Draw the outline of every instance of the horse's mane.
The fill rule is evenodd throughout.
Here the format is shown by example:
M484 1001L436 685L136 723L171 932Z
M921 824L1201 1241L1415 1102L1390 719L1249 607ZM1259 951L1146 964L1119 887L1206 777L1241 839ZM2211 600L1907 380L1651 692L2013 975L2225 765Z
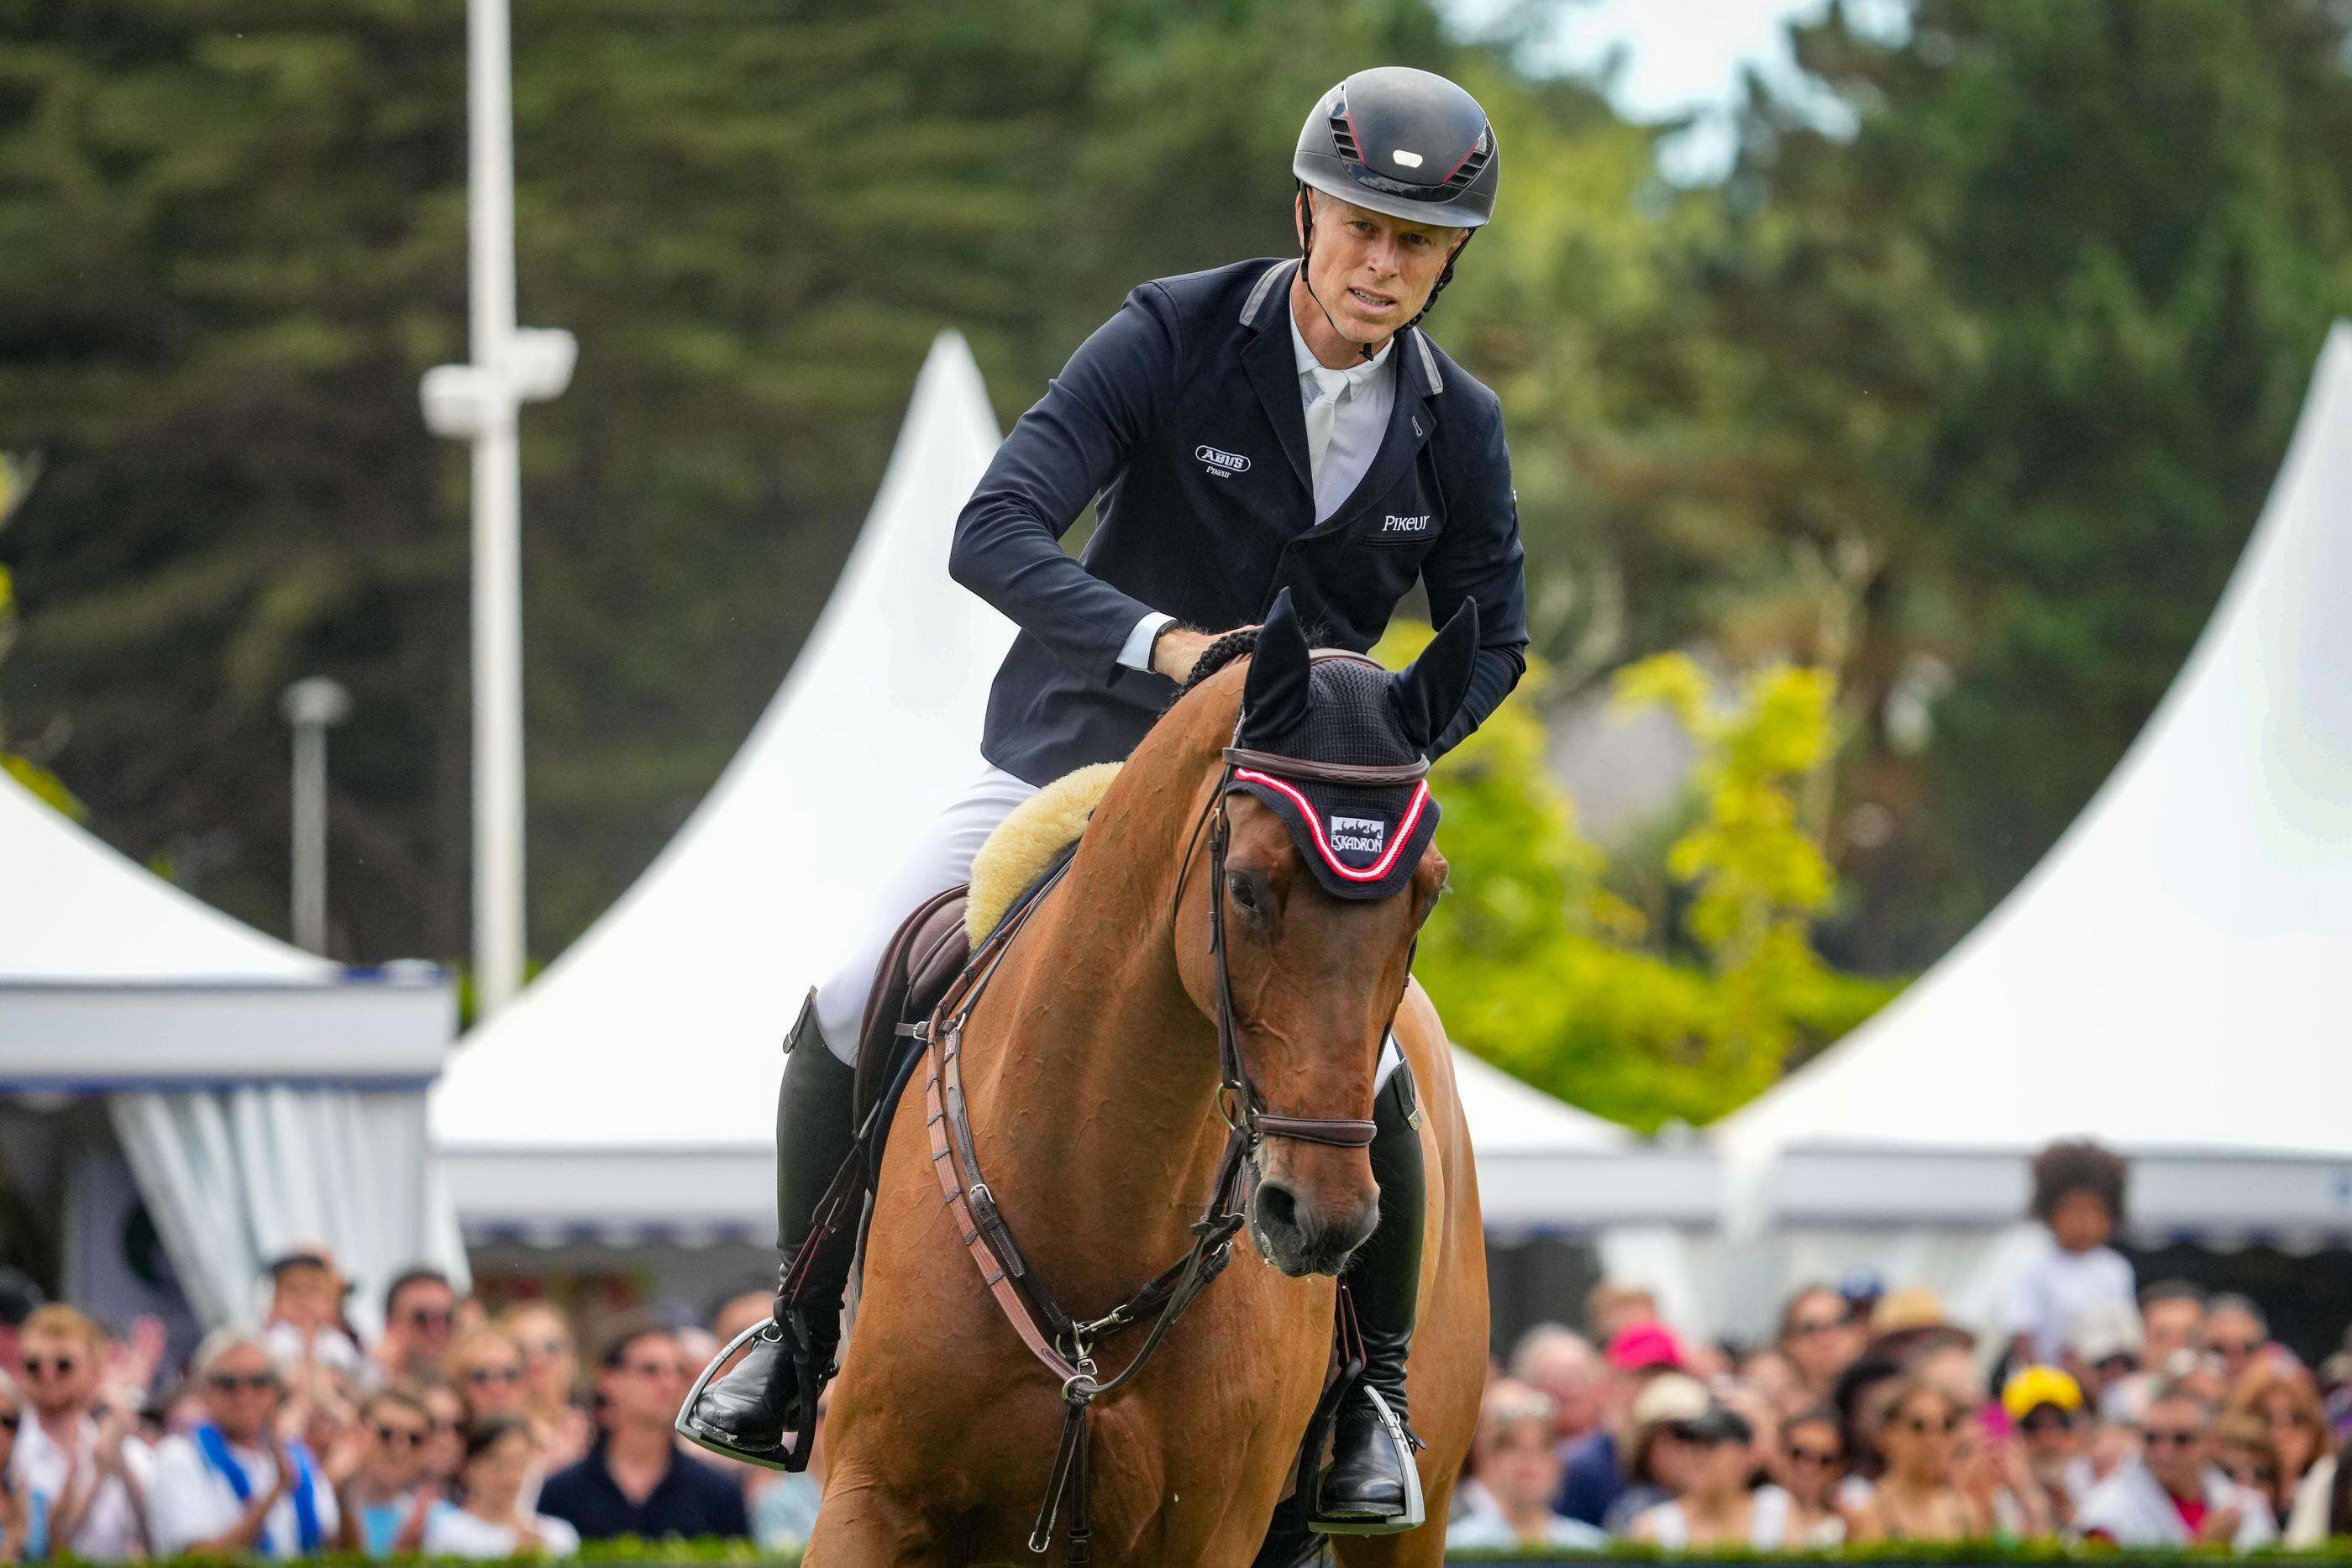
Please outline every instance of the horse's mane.
M1229 664L1254 653L1259 628L1252 626L1225 632L1215 639L1198 657L1185 682L1179 686L1171 703L1171 706ZM1305 638L1310 648L1320 645L1324 640L1324 629L1318 625L1305 628Z
M1232 662L1254 653L1258 628L1249 627L1226 632L1215 639L1198 657L1185 682L1178 687L1171 707Z

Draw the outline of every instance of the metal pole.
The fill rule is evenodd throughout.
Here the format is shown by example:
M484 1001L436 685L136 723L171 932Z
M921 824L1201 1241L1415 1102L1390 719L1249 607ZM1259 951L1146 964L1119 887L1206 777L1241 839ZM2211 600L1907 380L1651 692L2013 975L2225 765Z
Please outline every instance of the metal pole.
M516 303L509 24L507 0L468 0L468 87L470 363L434 367L424 378L419 391L425 423L435 434L472 442L473 884L474 957L478 1014L488 1016L520 989L525 951L523 735L518 412L520 402L549 400L565 390L578 349L568 331L518 327Z
M509 1000L520 987L524 951L524 822L520 555L520 488L516 394L505 368L516 324L509 24L507 0L469 0L469 241L472 362L489 370L473 451L474 936L478 1009L484 1017Z
M325 853L326 846L325 776L325 733L321 726L298 723L293 731L291 909L293 938L297 946L320 954L326 948Z
M290 894L292 933L296 945L322 955L327 950L327 799L326 737L328 728L347 716L351 700L340 684L323 677L312 677L289 685L282 695L282 710L293 731Z

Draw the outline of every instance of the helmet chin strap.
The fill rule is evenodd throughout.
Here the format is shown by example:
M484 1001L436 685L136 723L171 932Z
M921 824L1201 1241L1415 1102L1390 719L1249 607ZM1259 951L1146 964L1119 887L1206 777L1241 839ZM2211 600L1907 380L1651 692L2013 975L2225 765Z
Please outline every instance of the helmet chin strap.
M1334 335L1354 346L1365 362L1369 362L1375 358L1375 350L1372 345L1357 341L1339 329L1328 308L1316 291L1311 277L1312 236L1314 221L1312 198L1303 182L1297 185L1297 200L1300 206L1302 224L1302 262L1300 275L1308 293L1324 315Z
M1300 181L1296 187L1302 228L1302 257L1301 277L1311 298L1324 315L1335 336L1354 345L1365 362L1375 359L1374 346L1355 340L1341 331L1315 289L1311 277L1313 221L1313 199L1306 184ZM1418 325L1453 278L1455 262L1476 230L1468 228L1456 243L1421 310L1410 320L1382 341L1391 340L1397 335Z

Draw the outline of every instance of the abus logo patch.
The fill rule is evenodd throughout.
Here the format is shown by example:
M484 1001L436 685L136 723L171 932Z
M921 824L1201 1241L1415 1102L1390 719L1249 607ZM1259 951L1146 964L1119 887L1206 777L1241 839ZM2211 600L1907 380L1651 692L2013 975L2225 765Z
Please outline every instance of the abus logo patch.
M1329 820L1329 841L1333 849L1378 855L1384 850L1385 824L1381 820L1333 815Z
M1408 535L1426 533L1433 515L1404 517L1385 515L1381 530L1383 535Z
M1195 456L1221 476L1244 473L1251 467L1251 460L1247 456L1226 452L1203 444L1196 448Z

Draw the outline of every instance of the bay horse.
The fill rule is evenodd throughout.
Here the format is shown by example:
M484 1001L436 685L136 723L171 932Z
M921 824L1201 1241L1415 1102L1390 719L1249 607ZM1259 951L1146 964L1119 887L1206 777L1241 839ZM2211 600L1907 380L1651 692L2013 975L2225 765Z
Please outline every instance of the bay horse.
M1346 901L1325 893L1276 811L1233 787L1226 753L1253 699L1307 691L1309 653L1283 595L1248 657L1192 685L1159 720L1102 795L1067 866L1004 948L961 1031L962 1101L990 1188L1028 1264L1076 1315L1105 1312L1186 1252L1232 1134L1221 1063L1213 923L1223 922L1230 1017L1247 1057L1243 1075L1271 1112L1370 1124L1381 1040L1391 1027L1417 1083L1426 1190L1419 1315L1408 1380L1427 1524L1404 1535L1331 1537L1343 1564L1441 1564L1448 1500L1470 1442L1486 1368L1488 1321L1483 1237L1469 1142L1439 1018L1407 970L1413 938L1444 883L1444 860L1430 848L1395 896ZM924 1097L909 1092L897 1110L874 1198L859 1303L825 1423L830 1466L805 1567L1035 1563L1030 1540L1066 1425L1066 1396L998 1309L936 1176ZM1315 1238L1367 1236L1377 1190L1364 1146L1252 1138L1248 1239L1158 1344L1155 1360L1091 1412L1091 1554L1101 1564L1251 1564L1288 1487L1331 1360L1336 1291L1346 1251ZM1468 606L1397 683L1402 706L1421 705L1421 747L1458 708L1476 634ZM1215 888L1192 835L1221 807L1228 833ZM1110 1384L1137 1349L1134 1335L1101 1345L1101 1381Z

